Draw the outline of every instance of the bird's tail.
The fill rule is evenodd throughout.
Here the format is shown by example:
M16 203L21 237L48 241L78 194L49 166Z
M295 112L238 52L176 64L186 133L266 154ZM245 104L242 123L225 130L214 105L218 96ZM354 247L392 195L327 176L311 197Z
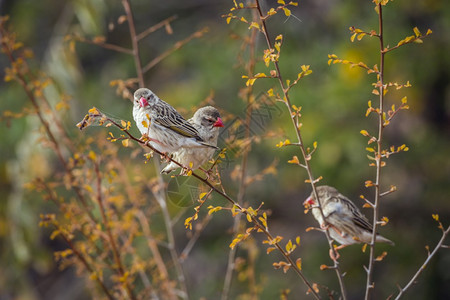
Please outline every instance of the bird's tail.
M392 246L395 246L395 243L388 239L380 235L377 235L376 240L377 242L381 242L386 243Z
M218 147L207 143L205 142L199 141L197 142L203 146L211 148L218 150L221 148Z
M169 168L170 164L168 165L159 172L162 174L167 174L171 173L174 169L173 168Z

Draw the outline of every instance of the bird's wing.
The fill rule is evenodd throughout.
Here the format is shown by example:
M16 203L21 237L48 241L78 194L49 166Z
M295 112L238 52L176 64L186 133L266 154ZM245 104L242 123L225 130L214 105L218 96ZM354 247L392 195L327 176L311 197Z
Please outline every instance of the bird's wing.
M159 101L153 108L154 114L152 121L160 125L170 129L184 136L188 137L192 137L199 141L203 141L195 127L194 127L179 114L174 108L164 101L159 99L160 103Z
M360 211L351 200L342 195L340 195L340 201L341 199L343 205L347 208L349 213L351 216L352 220L355 224L357 226L363 229L364 230L371 232L373 231L373 227L372 226L367 219Z

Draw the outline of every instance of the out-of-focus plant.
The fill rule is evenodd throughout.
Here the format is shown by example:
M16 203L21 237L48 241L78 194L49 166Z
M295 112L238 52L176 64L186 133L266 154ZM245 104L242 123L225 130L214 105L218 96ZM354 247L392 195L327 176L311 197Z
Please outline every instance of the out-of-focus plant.
M259 0L243 2L234 1L229 13L223 16L228 24L233 20L246 24L248 34L233 37L242 41L238 62L244 71L245 86L238 93L246 107L244 118L227 114L226 118L232 123L224 140L226 146L211 163L211 169L194 171L152 148L144 138L136 138L131 132L132 122L114 118L94 107L77 126L81 129L94 125L108 129L108 134L76 136L81 142L74 142L62 125L62 113L70 108L69 98L60 94L60 100L53 108L46 96L45 88L53 83L50 78L32 66L33 53L17 40L13 30L7 28L7 16L0 19L1 47L11 64L5 71L5 81L19 83L31 105L20 112L3 111L3 118L10 119L33 115L37 116L41 128L42 144L53 149L60 168L48 177L37 178L26 185L29 190L41 193L43 198L55 204L56 212L42 215L40 226L52 228L51 239L61 238L69 248L53 253L62 267L75 266L81 276L87 277L93 296L114 299L189 299L190 295L183 266L199 236L216 213L226 211L233 217L233 233L221 296L226 299L236 296L231 287L234 274L248 281L248 290L241 297L258 298L261 293L261 286L258 282L255 264L257 248L253 234L261 233L267 254L278 252L282 257L271 264L285 273L292 269L304 284L306 293L317 299L324 297L333 298L334 292L304 274L301 257L294 257L294 251L300 248L300 236L285 241L283 236L273 233L270 224L270 211L265 208L263 202L251 202L245 197L249 186L269 175L278 175L277 160L272 160L254 173L250 173L248 166L250 151L264 138L276 135L270 129L263 134L252 134L252 122L260 106L280 103L288 113L296 137L280 141L275 147L295 147L299 152L287 162L305 169L307 178L317 199L316 184L323 178L314 176L310 162L318 147L318 142L305 143L302 122L302 99L292 99L290 92L312 72L309 65L299 66L296 78L287 79L280 67L284 35L270 33L267 21L281 15L289 18L298 2L272 1L268 9L263 9ZM374 180L366 180L366 186L376 190L372 201L362 195L366 206L373 209L373 233L367 272L366 299L370 299L374 285L374 263L383 259L384 254L375 257L375 234L378 225L385 225L389 219L379 216L380 198L396 190L393 184L385 191L381 182L382 168L391 155L409 150L406 145L386 147L383 142L383 131L400 111L408 108L406 96L397 104L388 108L385 97L389 91L410 86L409 82L402 84L387 81L384 77L385 54L409 43L420 43L431 31L423 35L416 27L413 35L402 40L394 47L385 47L384 40L382 9L389 1L374 0L380 29L367 31L351 27L351 40L373 37L380 41L380 64L370 68L366 63L344 60L333 54L329 54L329 64L341 63L364 69L370 74L376 74L373 92L378 98L377 106L370 102L366 115L377 115L378 134L371 134L369 130L360 130L368 139L369 160L376 171ZM133 58L136 77L111 80L111 85L123 98L131 100L133 89L145 86L145 75L156 65L194 39L201 37L207 32L207 27L196 31L145 64L141 59L141 40L163 27L168 34L172 34L171 24L177 17L170 17L140 33L136 31L132 8L128 0L121 0L125 15L119 17L117 24L127 24L132 47L125 47L108 42L104 36L89 38L76 34L67 35L66 39L69 49L76 51L77 43L86 43ZM172 217L169 211L166 194L167 184L159 173L159 156L180 166L188 177L198 182L200 190L191 216L184 220L184 226L194 232L182 251L178 253L173 229L182 214ZM397 300L409 289L438 250L443 247L450 228L445 229L437 214L433 216L442 231L442 238L428 256L425 262L398 294ZM227 192L231 188L222 183L221 167L224 160L232 154L239 162L229 175L237 187L236 197ZM348 299L339 260L333 258L331 266L321 265L321 270L330 269L335 271L339 285L341 299ZM149 150L146 161L155 162L156 170L150 170L143 164L136 166L130 163L142 149ZM277 83L279 87L266 88L263 97L254 90L255 83L265 79ZM207 202L215 194L227 201L229 205L222 206ZM163 219L164 234L154 232L154 218ZM331 252L337 254L327 226L324 230ZM246 264L236 253L238 246L248 251ZM261 53L256 42L259 36L264 36L266 46ZM127 151L130 155L125 159L119 159L118 151ZM281 295L284 300L290 291L284 290ZM264 67L266 72L257 72Z

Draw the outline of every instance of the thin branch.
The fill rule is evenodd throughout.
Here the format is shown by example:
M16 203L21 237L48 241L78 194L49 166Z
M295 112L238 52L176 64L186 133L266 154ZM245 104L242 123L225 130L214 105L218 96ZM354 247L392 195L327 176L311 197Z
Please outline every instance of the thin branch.
M95 173L96 173L97 195L96 199L98 203L102 219L102 222L104 226L109 239L110 244L114 259L117 266L118 271L121 277L125 280L124 282L128 295L131 299L136 299L136 298L132 290L128 281L125 277L125 270L121 261L119 251L117 247L116 242L114 238L111 230L110 223L106 215L105 208L103 204L102 194L101 187L101 177L99 167L97 161L93 161Z
M206 227L208 223L212 220L213 215L212 214L208 214L202 221L200 225L201 226L196 227L196 229L194 234L190 239L181 253L179 257L181 263L183 263L186 259L197 241L203 231Z
M139 46L135 28L134 19L131 7L129 1L130 0L122 0L122 4L124 8L126 14L129 27L130 34L132 45L132 54L134 58L135 65L136 71L139 81L139 87L143 87L145 86L144 81L141 62L140 57Z
M221 296L221 300L226 300L229 298L229 294L235 263L236 253L238 246L237 244L235 248L230 249L228 257L227 266L224 283ZM242 203L246 190L247 185L245 184L246 180L248 160L248 155L250 151L251 143L249 143L246 150L243 151L241 163L239 188L237 198L237 203ZM249 49L249 56L248 63L246 67L247 71L247 76L254 76L256 62L255 51L255 46L257 34L257 30L252 30L249 39L244 39L244 45L247 44ZM244 139L247 140L250 138L250 129L252 114L252 106L249 105L253 91L252 86L248 86L246 93L247 106L248 108L246 112L245 123L245 134ZM241 214L234 217L233 228L233 233L237 231L241 222ZM253 12L253 18L256 22L257 15Z
M189 299L187 287L185 281L185 277L176 252L175 245L175 239L172 230L170 216L167 207L166 200L163 192L164 190L164 183L160 174L159 173L159 165L154 165L157 171L160 191L153 193L161 209L165 224L168 241L168 246L177 275L179 283L183 292L181 296L184 299ZM142 68L139 49L139 38L136 34L133 15L129 0L121 0L126 13L129 26L129 29L131 38L136 71L139 81L139 87L145 87L144 76L145 71Z
M143 68L143 72L144 74L171 54L176 51L183 47L183 46L195 38L199 38L203 36L208 30L208 29L209 28L205 27L204 28L192 34L188 37L183 40L176 42L173 46L151 61Z
M449 235L450 231L450 225L443 233L441 238L437 245L435 246L434 250L430 253L425 261L411 279L405 286L404 288L400 288L400 292L399 293L395 299L396 300L400 299L403 295L416 281L419 276L423 271L425 269L429 262L435 255L440 248L444 248L443 244L447 236Z
M98 276L97 272L93 270L89 264L85 259L81 253L77 250L75 246L72 242L69 237L67 237L61 230L60 235L69 246L70 248L78 259L84 266L88 272L92 275L96 275L94 276L93 276L100 286L104 292L108 299L113 300L115 299L109 291L104 283L101 278L101 276Z
M180 296L184 299L189 299L188 288L187 290L186 280L182 266L180 262L178 254L176 250L176 246L175 237L172 228L172 223L169 211L168 211L165 194L165 185L162 177L158 174L158 186L156 192L154 188L150 188L161 209L166 230L167 237L168 243L168 247L171 257L173 263L175 268L176 273L182 292ZM159 161L155 159L155 169L158 171L160 168Z
M172 16L148 28L139 34L136 37L139 42L141 40L150 34L156 31L164 26L168 26L172 21L178 18L177 14Z
M293 113L292 106L289 95L288 90L283 80L278 61L273 61L280 86L283 92L285 101L284 102L289 112L291 119L297 138L300 150L304 159L304 167L307 171L308 177L312 187L315 198L319 199L318 203L318 207L322 215L323 220L326 220L323 213L322 209L315 185L316 180L312 173L312 170L309 163L308 154L305 148L299 126L297 126L295 116L297 115ZM255 0L257 9L259 14L262 26L262 30L266 40L269 49L274 49L273 45L270 39L266 24L266 18L263 13L260 4L259 0ZM342 272L340 270L339 263L337 260L333 260L334 264L333 268L335 269L338 279L341 291L341 295L344 300L347 299L346 290L344 285ZM333 242L331 238L327 228L325 232L331 251L335 254L335 257L337 257L337 253L333 246Z
M176 299L174 294L170 286L169 274L163 259L158 248L158 246L155 240L152 236L150 229L150 226L146 217L142 211L138 211L136 215L141 225L143 234L146 237L148 246L153 255L153 259L155 260L156 266L158 270L160 278L164 283L162 285L162 289L167 292L167 296L171 299Z
M384 46L383 21L382 8L381 2L378 6L378 12L379 30L378 35L380 46L380 68L378 76L379 84L379 102L378 125L377 152L375 155L376 168L375 187L375 194L372 209L373 207L373 226L372 239L370 244L369 265L367 269L367 276L365 296L365 300L369 300L371 296L374 287L373 276L375 261L375 247L376 243L379 208L381 176L382 162L381 151L382 153L382 145L384 126L383 114L384 108L384 89L385 91L384 81L385 53L383 52Z
M95 41L81 37L77 37L79 36L75 37L76 41L87 44L95 45L106 49L125 54L129 55L133 55L133 50L116 45L104 42L101 42Z

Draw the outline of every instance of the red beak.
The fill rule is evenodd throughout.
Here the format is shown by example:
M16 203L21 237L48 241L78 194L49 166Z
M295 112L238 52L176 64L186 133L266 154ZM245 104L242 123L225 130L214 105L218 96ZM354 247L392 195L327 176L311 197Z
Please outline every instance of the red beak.
M312 197L308 197L303 203L303 205L309 207L315 204L315 202L313 198Z
M217 121L212 125L215 127L224 127L224 125L220 117L218 117Z
M139 104L141 108L142 108L148 105L148 101L143 97L141 97L139 101Z

